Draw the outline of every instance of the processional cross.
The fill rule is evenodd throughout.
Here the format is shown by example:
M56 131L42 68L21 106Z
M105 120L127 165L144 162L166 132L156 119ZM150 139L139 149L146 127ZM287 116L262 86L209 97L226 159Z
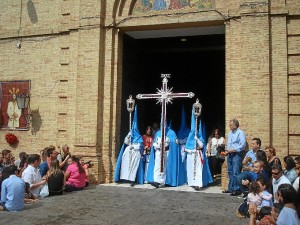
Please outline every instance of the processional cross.
M185 93L172 93L172 88L168 88L167 84L171 74L161 74L161 78L163 78L162 83L162 88L160 89L157 88L157 90L156 94L139 94L135 97L138 99L156 99L158 103L156 104L161 103L162 107L161 112L161 123L160 121L161 129L161 135L162 133L161 142L161 168L160 172L163 173L164 171L164 153L165 149L166 123L166 106L168 103L172 103L173 98L191 98L195 97L193 92Z

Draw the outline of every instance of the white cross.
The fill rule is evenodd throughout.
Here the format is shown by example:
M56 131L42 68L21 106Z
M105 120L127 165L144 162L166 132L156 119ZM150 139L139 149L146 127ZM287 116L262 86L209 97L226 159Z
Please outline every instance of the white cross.
M162 83L162 88L160 89L157 88L157 93L155 94L139 94L135 97L138 99L156 99L157 103L161 103L162 107L161 114L161 131L162 135L161 140L161 171L159 172L163 173L164 161L165 142L165 138L166 134L165 135L166 125L166 106L168 103L172 103L173 98L193 98L195 94L191 92L187 93L172 93L172 88L168 89L167 82L168 84L168 78L170 78L170 74L161 74L161 78L163 78Z

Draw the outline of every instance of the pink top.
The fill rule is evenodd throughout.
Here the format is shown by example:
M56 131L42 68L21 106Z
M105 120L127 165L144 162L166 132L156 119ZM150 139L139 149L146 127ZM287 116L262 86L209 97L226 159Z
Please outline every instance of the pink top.
M79 170L76 163L71 163L67 168L66 172L69 172L70 174L69 178L67 179L66 184L68 184L78 188L85 187L85 183L86 183L85 179L86 175L85 172L81 173L79 173Z
M257 194L251 193L249 193L247 197L247 203L250 204L248 203L253 203L257 206L259 206L261 204L262 198L262 193Z

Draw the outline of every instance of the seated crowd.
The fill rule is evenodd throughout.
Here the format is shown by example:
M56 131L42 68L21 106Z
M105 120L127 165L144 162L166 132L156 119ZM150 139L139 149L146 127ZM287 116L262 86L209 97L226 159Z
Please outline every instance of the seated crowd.
M231 196L236 196L243 195L244 202L238 206L236 215L241 218L249 218L249 225L257 224L261 225L268 224L291 224L300 225L300 193L299 189L300 163L300 157L285 156L282 164L280 159L276 155L275 147L267 146L264 151L261 148L261 140L258 138L252 138L252 149L248 151L243 158L242 163L242 171L237 175L233 177L234 183L232 191L225 190L223 193L230 193ZM3 150L1 155L0 164L0 184L1 190L0 211L19 211L24 209L24 204L28 202L35 202L39 197L61 195L66 192L78 191L89 185L88 174L88 169L91 166L90 161L85 164L84 159L70 154L68 146L64 145L62 149L64 154L59 154L53 146L48 147L43 150L41 156L38 154L32 154L28 155L24 152L19 153L19 159L15 160L12 156L10 150Z
M91 161L85 163L83 157L74 156L70 154L68 145L62 146L63 154L61 154L56 151L54 146L50 146L41 151L41 155L37 154L30 154L28 155L24 152L20 152L18 160L15 160L10 150L3 150L0 154L0 211L19 211L24 209L25 203L35 202L39 198L48 196L61 195L65 192L79 191L88 186L89 182L88 175L88 169L92 166Z
M250 218L249 223L251 225L257 224L262 225L271 224L300 225L300 196L299 187L300 165L300 156L293 157L291 156L285 156L282 164L280 159L276 155L275 147L268 146L265 150L261 150L261 140L255 137L252 141L252 149L246 153L242 161L242 171L233 178L236 185L233 191L230 192L226 190L222 193L230 193L231 196L238 196L243 195L244 202L238 206L236 214L238 218Z

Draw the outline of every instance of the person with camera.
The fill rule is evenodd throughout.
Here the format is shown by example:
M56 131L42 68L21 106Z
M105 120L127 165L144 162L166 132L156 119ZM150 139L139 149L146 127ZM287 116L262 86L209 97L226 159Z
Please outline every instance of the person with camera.
M225 148L225 141L224 137L222 137L220 130L221 129L214 129L211 136L212 137L209 142L207 146L207 154L209 158L209 164L210 170L214 178L216 178L217 175L221 173L221 168L223 161L224 163L224 157L222 160L222 156L221 154L222 152Z
M92 160L90 160L86 162L84 161L84 157L80 157L80 163L82 166L84 170L86 175L85 180L86 182L85 187L88 187L89 185L89 173L88 169L91 168L92 168L93 165Z
M57 160L59 161L59 165L62 170L65 171L66 171L66 170L68 166L68 160L71 156L69 148L67 144L66 144L62 147L63 155L59 154L58 153Z

